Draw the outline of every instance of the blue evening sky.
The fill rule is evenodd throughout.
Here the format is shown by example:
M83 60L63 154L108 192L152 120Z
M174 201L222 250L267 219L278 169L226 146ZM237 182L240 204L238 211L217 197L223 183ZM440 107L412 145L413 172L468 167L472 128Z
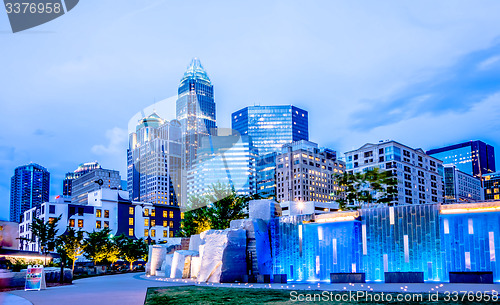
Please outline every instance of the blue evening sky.
M480 139L495 146L498 161L500 153L500 34L500 1L213 1L182 1L152 0L100 1L82 0L73 10L58 19L28 31L12 34L5 11L0 8L0 102L1 106L0 135L0 219L8 219L10 180L15 167L32 161L47 167L51 173L51 196L61 194L63 173L74 170L79 163L97 160L105 167L120 170L122 179L126 179L127 124L133 115L156 101L175 96L179 80L192 57L199 56L214 84L218 126L230 128L230 113L248 105L294 104L309 111L310 140L342 152L357 148L368 142L393 139L413 147L428 149L473 139Z

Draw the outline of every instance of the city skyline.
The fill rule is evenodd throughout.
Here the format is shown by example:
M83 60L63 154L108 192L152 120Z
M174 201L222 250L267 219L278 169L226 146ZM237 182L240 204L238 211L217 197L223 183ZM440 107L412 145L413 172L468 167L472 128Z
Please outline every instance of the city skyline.
M6 16L0 18L0 42L4 47L5 56L0 61L7 72L0 77L4 86L0 98L6 114L1 122L0 169L0 218L7 218L11 178L16 167L33 161L47 168L51 174L51 196L62 194L63 175L81 163L97 160L105 168L119 170L122 177L126 176L127 121L136 112L158 100L175 95L179 81L192 57L200 57L214 84L219 127L230 127L231 113L252 104L269 105L292 104L309 111L310 119L310 140L343 153L361 147L364 143L390 139L426 150L471 140L481 140L496 147L500 147L500 138L495 134L499 127L500 79L500 29L494 11L495 2L481 7L471 4L421 4L435 9L422 10L417 3L393 7L387 4L317 4L305 7L298 4L283 7L278 4L253 3L251 7L241 4L215 9L206 4L197 4L203 8L193 12L195 17L208 13L226 20L207 24L216 34L208 38L200 36L198 41L177 36L175 25L181 24L173 12L192 9L194 4L178 4L177 8L158 1L148 5L124 3L120 9L109 14L110 3L82 3L69 15L20 35L5 34L9 28ZM172 14L172 20L165 21L167 29L158 29L151 26L165 12ZM181 50L165 51L173 37L180 40ZM204 20L194 18L192 24L183 25L186 30L200 26ZM251 27L244 26L237 19L256 18ZM91 11L96 23L83 26L81 20L89 18ZM342 15L346 15L363 19L358 26ZM334 18L317 18L327 12L333 12ZM234 28L221 31L229 23L234 23ZM152 32L146 39L141 32ZM25 124L17 123L22 114ZM268 28L269 33L256 40ZM30 52L37 45L37 54ZM258 13L265 6L265 13ZM147 15L153 22L145 20Z

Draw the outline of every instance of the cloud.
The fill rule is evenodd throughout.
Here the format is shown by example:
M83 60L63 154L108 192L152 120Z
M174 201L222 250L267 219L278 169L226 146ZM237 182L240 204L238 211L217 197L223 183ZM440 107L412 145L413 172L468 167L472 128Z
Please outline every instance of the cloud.
M363 101L363 106L362 110L351 112L351 128L367 131L380 126L384 126L421 116L423 114L440 114L448 112L455 112L460 113L468 111L472 107L489 96L500 90L500 65L495 65L500 59L500 42L497 42L489 48L474 52L463 57L450 67L434 71L431 76L422 81L408 85L385 99L377 100L372 99Z
M33 133L33 135L38 136L43 136L52 137L55 135L51 132L43 129L37 128Z
M122 155L126 149L126 144L128 139L127 131L118 127L114 127L113 129L107 130L105 135L109 142L107 145L94 145L91 149L92 153L99 155Z

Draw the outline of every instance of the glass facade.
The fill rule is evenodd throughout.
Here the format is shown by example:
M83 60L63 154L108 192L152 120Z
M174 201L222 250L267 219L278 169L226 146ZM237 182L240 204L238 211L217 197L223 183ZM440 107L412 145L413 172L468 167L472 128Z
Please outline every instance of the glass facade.
M65 178L63 181L63 196L72 196L72 188L73 180L78 178L86 174L95 169L101 168L101 167L98 162L91 162L87 163L83 163L79 165L77 169L73 172L66 173Z
M257 193L261 198L266 199L276 199L276 160L277 152L272 152L262 156L258 156L256 162L256 173L257 189Z
M198 156L193 164L192 169L188 172L187 183L187 192L188 196L197 196L210 194L212 186L219 184L233 188L239 195L252 195L256 193L255 166L256 152L252 147L251 143L248 136L241 136L237 133L222 135L220 130L217 130L218 134L214 134L209 137L204 138L198 150Z
M34 207L39 207L44 202L48 202L49 200L50 174L47 169L37 164L32 163L30 164L21 166L16 168L14 175L11 179L10 210L10 221L15 222L20 222L21 215L26 211Z
M467 142L427 151L427 154L443 161L443 164L453 164L461 171L473 176L480 177L486 174L495 172L495 158L493 146L487 144L481 141L470 141Z
M500 267L496 262L496 254L500 249L499 235L500 231L500 207L488 204L466 204L441 206L437 204L427 205L403 206L363 209L354 212L325 214L321 216L324 222L310 222L317 216L307 215L283 217L272 219L269 224L273 261L273 271L277 274L287 274L290 281L330 281L330 273L364 273L368 282L384 282L384 272L423 272L425 281L449 281L449 272L464 271L491 271L496 282L500 281Z
M297 107L289 105L283 106L250 106L237 111L232 114L232 129L236 130L242 135L246 135L250 136L252 143L258 150L259 155L263 155L270 152L279 152L283 145L296 141L309 139L308 130L308 112Z

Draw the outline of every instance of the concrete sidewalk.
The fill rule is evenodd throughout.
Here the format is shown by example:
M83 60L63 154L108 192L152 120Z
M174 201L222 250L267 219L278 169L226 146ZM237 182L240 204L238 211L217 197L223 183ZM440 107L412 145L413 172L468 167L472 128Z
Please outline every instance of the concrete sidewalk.
M142 277L143 273L132 273L128 274L102 276L76 280L73 285L54 287L39 291L27 291L21 290L9 292L9 294L19 296L26 299L35 305L102 305L142 305L145 299L146 293L148 287L172 286L186 285L186 283L178 282L164 282L152 280ZM28 305L29 303L13 303L11 304Z

